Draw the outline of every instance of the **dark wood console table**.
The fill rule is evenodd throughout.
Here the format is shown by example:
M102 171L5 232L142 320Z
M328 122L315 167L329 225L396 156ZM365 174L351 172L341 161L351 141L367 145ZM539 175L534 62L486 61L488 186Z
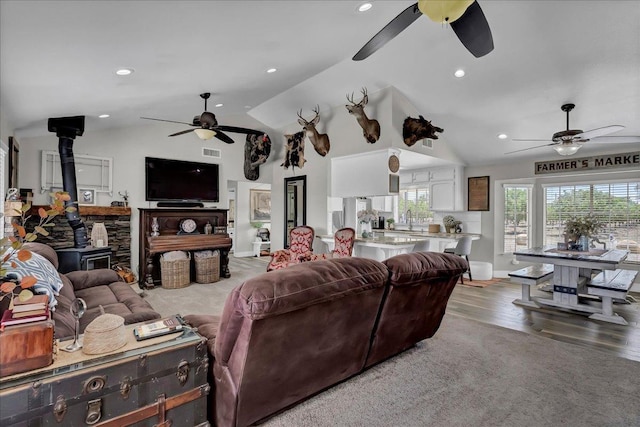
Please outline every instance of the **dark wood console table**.
M160 283L159 254L166 252L176 250L192 251L196 250L215 249L220 251L220 275L226 278L230 277L228 265L228 255L232 245L232 241L226 231L227 225L227 209L191 208L139 208L140 214L139 239L139 267L140 287L145 288L151 288ZM187 218L193 219L196 223L199 234L178 234L180 221ZM153 237L151 227L153 218L157 219L160 235ZM214 229L214 234L204 234L204 228L208 221Z

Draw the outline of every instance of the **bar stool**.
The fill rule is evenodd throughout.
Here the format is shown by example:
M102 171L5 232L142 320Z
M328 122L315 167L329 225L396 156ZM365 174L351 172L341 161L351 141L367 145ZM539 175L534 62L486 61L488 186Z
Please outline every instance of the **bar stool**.
M443 253L448 253L458 255L465 258L469 264L468 254L470 254L472 242L472 236L464 236L459 239L455 248L446 248ZM469 276L469 280L472 281L472 277L470 265L466 272ZM461 283L464 284L463 273L460 277L461 279Z

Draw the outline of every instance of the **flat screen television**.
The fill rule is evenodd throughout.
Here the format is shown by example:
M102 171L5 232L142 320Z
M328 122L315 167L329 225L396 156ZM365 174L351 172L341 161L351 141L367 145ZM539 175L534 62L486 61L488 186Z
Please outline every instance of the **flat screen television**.
M149 157L145 157L146 201L166 201L189 202L193 201L204 202L219 202L219 165L215 164L166 159Z

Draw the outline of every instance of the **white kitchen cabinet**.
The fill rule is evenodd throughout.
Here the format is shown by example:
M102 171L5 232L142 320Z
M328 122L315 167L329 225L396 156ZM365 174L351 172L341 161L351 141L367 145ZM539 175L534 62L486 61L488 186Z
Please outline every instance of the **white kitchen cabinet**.
M453 180L431 182L429 184L430 208L435 211L447 211L460 210L461 208L456 206L456 186Z
M430 177L431 175L430 171L426 170L418 172L414 172L413 177L413 183L425 183L430 181Z
M401 186L413 184L413 173L409 172L407 173L400 173L399 180Z
M454 181L456 177L456 167L446 167L442 168L433 169L429 170L429 181Z
M393 196L380 196L376 197L371 197L371 205L372 209L379 211L386 212L392 212L393 208Z

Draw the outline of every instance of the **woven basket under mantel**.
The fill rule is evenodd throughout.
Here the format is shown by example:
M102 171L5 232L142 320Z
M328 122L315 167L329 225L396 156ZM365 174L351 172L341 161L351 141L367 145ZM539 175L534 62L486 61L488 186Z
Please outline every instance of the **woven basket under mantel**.
M118 349L126 345L127 339L124 323L124 318L114 314L105 313L103 307L99 306L102 314L95 319L85 328L83 340L83 346L82 351L86 354L101 354L110 352Z

